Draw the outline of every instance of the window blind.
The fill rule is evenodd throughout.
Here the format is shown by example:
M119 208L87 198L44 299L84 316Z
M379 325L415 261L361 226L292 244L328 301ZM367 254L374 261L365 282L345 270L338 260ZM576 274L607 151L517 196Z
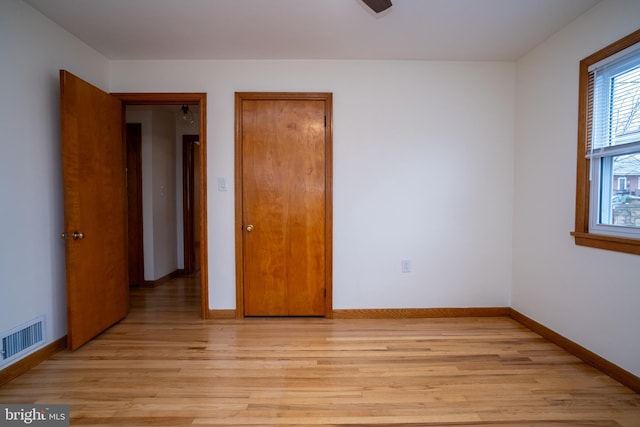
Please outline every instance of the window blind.
M616 151L612 147L640 142L640 42L625 50L623 55L615 55L589 67L588 85L587 138L587 156L591 158L603 156L610 152ZM626 146L626 151L632 147Z

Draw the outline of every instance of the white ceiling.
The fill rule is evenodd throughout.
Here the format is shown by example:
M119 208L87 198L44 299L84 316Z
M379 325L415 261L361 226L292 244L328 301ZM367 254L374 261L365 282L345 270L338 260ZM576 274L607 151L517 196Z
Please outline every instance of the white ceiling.
M600 0L393 0L392 8L376 16L359 0L24 0L30 5L110 59L396 59L419 60L487 60L513 61L531 49L596 4Z

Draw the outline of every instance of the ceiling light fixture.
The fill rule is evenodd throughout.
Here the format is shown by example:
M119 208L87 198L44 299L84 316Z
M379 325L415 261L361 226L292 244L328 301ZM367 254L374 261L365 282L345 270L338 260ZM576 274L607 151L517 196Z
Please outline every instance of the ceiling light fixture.
M188 105L183 105L181 108L181 119L185 124L190 125L194 123L195 122L195 118L194 114L190 109Z
M393 3L389 0L363 0L364 3L376 13L379 13L391 7Z

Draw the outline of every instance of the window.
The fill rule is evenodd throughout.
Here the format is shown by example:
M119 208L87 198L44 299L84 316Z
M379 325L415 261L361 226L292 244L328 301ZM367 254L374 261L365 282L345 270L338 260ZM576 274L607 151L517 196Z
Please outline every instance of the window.
M631 253L640 254L640 191L629 183L636 182L640 173L640 29L630 35L582 60L580 64L580 76L577 183L576 200L576 229L572 234L576 240L576 244Z
M626 191L627 187L627 182L626 177L618 177L618 194L620 194Z

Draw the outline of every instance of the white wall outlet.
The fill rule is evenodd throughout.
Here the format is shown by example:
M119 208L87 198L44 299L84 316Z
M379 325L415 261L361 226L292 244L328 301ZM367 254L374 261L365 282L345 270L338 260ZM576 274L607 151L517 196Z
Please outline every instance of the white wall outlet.
M402 261L401 259L401 269L402 273L410 273L411 271L411 261L407 259L403 259Z

